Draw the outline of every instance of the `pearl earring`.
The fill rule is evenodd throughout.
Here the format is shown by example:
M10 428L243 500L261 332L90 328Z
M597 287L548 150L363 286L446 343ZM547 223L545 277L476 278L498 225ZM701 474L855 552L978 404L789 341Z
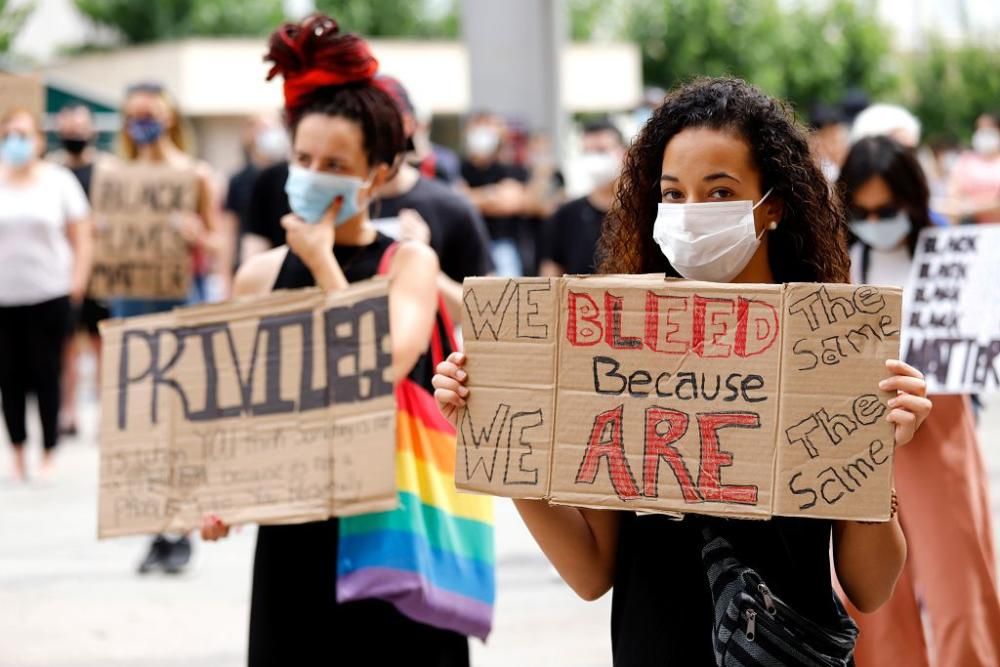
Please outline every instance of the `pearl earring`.
M778 225L777 221L771 221L768 226L769 231L773 231L777 229Z

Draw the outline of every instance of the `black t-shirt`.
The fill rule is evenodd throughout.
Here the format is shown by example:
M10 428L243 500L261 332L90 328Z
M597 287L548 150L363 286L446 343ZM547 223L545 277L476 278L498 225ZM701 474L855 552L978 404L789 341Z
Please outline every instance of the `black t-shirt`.
M246 232L248 225L247 215L250 208L251 198L255 182L261 170L255 165L249 163L230 178L224 208L237 216L239 220L239 234Z
M92 163L87 163L77 167L68 167L77 179L89 201L94 164Z
M606 212L595 207L586 196L566 203L559 207L549 220L545 221L545 232L543 238L543 258L551 260L562 267L566 274L586 274L596 272L596 252Z
M494 162L483 168L477 166L464 159L461 165L461 177L471 189L496 184L507 179L512 179L523 183L528 181L528 175L525 170L515 166L498 162ZM483 216L491 239L519 239L520 216L499 217Z
M460 283L465 277L486 275L494 270L488 247L489 238L482 218L465 198L440 182L421 177L411 190L399 196L377 200L368 208L372 218L396 217L402 209L413 209L426 221L430 229L430 245L437 253L442 271L452 279Z
M291 212L284 186L288 177L288 162L280 162L259 171L253 182L249 199L245 231L265 238L275 247L285 244L285 232L280 223L282 217Z
M804 616L829 628L837 617L830 572L829 551L832 523L826 520L776 517L766 521L736 520L690 515L680 522L661 515L640 515L623 511L620 524L612 607L612 642L615 667L710 667L715 665L712 643L713 612L712 599L700 553L704 544L700 529L705 522L732 544L739 560L756 570L774 594Z

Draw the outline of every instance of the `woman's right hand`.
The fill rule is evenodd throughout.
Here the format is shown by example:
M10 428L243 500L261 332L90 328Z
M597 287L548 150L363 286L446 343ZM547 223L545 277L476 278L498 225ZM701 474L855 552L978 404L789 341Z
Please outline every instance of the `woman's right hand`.
M317 223L309 223L293 213L285 214L280 222L286 233L286 244L306 265L315 275L322 272L323 264L334 261L333 250L335 239L335 220L342 204L342 197L337 197Z
M432 383L435 390L435 396L439 409L448 421L457 428L459 410L464 407L470 391L467 386L468 374L463 368L466 361L465 355L460 352L453 352L446 360L438 364Z
M203 540L208 541L215 541L227 537L230 531L230 526L222 521L218 516L212 513L207 513L203 515L200 533Z

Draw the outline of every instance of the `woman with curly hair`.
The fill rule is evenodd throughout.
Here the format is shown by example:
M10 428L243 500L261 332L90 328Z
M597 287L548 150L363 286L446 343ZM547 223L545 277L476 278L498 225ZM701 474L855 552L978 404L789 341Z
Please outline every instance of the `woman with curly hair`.
M673 91L653 114L628 152L617 198L606 220L601 246L601 273L657 273L693 279L739 283L846 282L850 276L842 210L810 154L806 138L787 107L741 80L724 78L698 80ZM689 515L681 522L659 515L553 506L542 501L516 500L517 508L543 551L570 586L584 599L594 600L613 588L612 639L615 666L714 665L712 595L701 558L706 526L732 544L740 560L757 571L773 592L801 615L826 628L843 621L843 611L834 597L830 568L831 543L836 572L850 600L861 609L874 610L889 598L906 556L905 542L896 518L880 524L779 517L764 522ZM896 446L907 443L930 410L921 373L900 361L885 362L892 375L879 386L899 393L890 403ZM434 382L441 412L453 420L469 394L463 355L455 354L439 366Z

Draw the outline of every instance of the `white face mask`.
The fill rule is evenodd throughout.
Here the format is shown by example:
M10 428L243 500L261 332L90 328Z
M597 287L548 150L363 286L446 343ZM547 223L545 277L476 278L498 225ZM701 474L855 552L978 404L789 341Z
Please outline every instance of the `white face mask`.
M610 184L618 177L621 167L621 161L615 154L603 152L583 153L579 160L580 169L587 177L593 187L600 187Z
M899 246L911 231L912 224L907 214L901 213L890 219L876 221L862 220L854 220L849 223L850 230L862 243L876 250L885 251L892 250Z
M687 279L715 282L729 282L743 270L759 246L759 236L756 232L753 211L770 196L770 189L755 206L750 200L673 204L659 204L657 217L654 224L653 237L675 270Z
M500 139L499 133L495 129L488 127L476 127L468 131L466 138L466 149L469 155L485 157L494 154L499 147Z
M275 127L272 127L259 131L255 137L255 148L262 157L268 161L275 162L287 159L290 152L290 144L287 132L283 128Z
M975 152L981 155L992 155L1000 150L1000 130L993 128L982 128L975 131L972 137L972 147Z

